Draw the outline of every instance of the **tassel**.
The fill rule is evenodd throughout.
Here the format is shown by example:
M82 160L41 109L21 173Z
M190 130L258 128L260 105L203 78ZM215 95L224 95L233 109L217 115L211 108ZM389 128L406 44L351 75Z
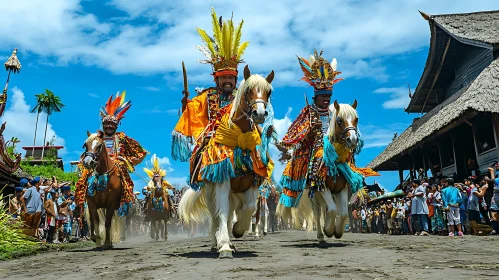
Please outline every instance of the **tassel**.
M118 215L119 217L123 217L128 215L129 210L132 206L131 202L126 202L121 204L118 210Z
M175 160L180 160L181 162L185 162L189 161L192 153L192 144L190 140L190 137L187 137L178 132L174 131L172 133L172 158Z
M233 167L229 157L218 163L209 165L201 169L201 174L203 179L215 183L221 183L231 178L235 177L234 167Z
M305 178L303 179L295 180L290 177L286 175L282 175L281 178L280 183L283 188L286 188L290 190L299 192L303 191L305 187L306 180Z

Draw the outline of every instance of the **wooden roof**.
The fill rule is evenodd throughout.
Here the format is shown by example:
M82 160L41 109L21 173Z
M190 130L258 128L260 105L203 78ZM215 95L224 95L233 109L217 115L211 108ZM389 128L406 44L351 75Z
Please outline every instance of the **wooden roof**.
M463 14L437 15L431 16L421 13L425 19L429 22L431 34L429 54L425 66L423 73L409 104L405 111L409 113L427 113L444 100L444 96L440 95L445 89L448 80L453 78L457 60L449 55L459 56L461 53L465 53L470 46L491 49L491 54L495 44L499 44L499 11L489 11L483 12Z
M469 86L464 88L459 92L453 95L442 103L438 105L421 118L417 120L410 126L398 137L380 154L371 162L366 166L378 170L397 170L397 158L415 147L417 147L431 137L435 136L437 132L446 127L457 124L456 120L468 113L477 112L488 112L499 113L499 58L491 63Z

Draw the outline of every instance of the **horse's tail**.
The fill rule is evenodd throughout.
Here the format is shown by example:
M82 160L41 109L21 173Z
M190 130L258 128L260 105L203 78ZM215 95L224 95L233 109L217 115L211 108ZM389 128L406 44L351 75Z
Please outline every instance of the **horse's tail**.
M111 243L116 244L125 239L125 232L124 228L125 222L125 217L119 217L116 210L114 213L111 223L110 233L111 237ZM99 225L98 230L100 234L99 234L102 240L105 240L106 236L105 227L105 209L102 208L97 210L99 217Z
M314 216L313 213L313 206L310 199L308 197L309 189L303 191L302 197L299 203L296 207L289 207L282 205L284 204L279 203L276 210L276 216L282 218L283 222L288 223L288 222L295 228L300 229L303 227L303 223L306 222L306 227L308 231L312 231L313 229Z
M209 213L206 202L205 195L205 187L201 191L196 191L189 189L183 194L178 206L178 213L180 217L185 223L189 223L193 222L202 223L206 217L209 217Z
M307 188L303 193L303 195L297 207L291 209L292 214L292 218L293 224L295 228L302 228L304 221L306 224L306 228L308 232L313 232L314 214L312 200L308 197L309 191Z

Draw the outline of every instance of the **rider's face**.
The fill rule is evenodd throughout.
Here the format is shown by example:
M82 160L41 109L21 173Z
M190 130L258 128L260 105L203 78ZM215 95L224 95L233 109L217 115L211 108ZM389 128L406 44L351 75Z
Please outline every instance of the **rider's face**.
M224 94L228 94L232 93L235 88L236 78L235 76L229 75L223 75L218 77L217 78L217 86L222 90Z
M318 95L315 97L315 101L316 105L317 106L322 109L327 109L330 104L331 96L332 95L321 94L323 95Z
M117 125L115 123L111 122L104 122L103 125L104 133L108 136L113 136L117 129Z

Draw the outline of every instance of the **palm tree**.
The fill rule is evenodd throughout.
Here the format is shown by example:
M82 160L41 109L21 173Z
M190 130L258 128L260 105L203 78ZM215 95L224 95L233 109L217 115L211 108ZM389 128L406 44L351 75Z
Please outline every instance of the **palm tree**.
M45 93L43 105L44 109L43 110L47 115L44 137L41 160L42 159L43 161L45 147L47 130L48 129L48 125L49 117L52 113L57 112L61 112L61 110L64 106L61 101L60 97L55 95L52 91L46 89Z
M39 94L36 94L35 96L37 100L37 104L31 111L31 113L37 112L36 124L35 127L34 140L33 145L32 156L34 156L34 151L36 143L37 129L39 118L40 113L41 113L45 110L44 105L45 107L45 94L43 93ZM46 88L46 92L48 91Z

